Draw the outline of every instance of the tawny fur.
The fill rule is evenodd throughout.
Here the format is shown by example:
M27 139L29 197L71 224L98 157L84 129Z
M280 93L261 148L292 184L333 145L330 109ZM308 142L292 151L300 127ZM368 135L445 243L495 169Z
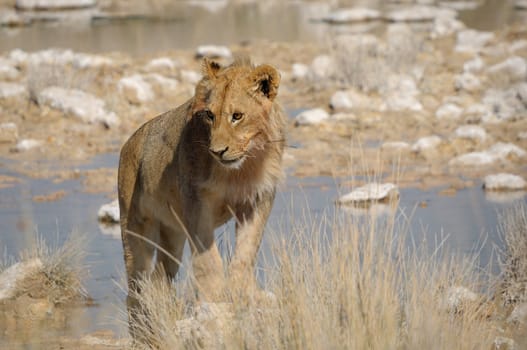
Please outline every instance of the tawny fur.
M244 59L224 68L205 59L203 69L204 76L197 86L194 97L182 105L147 122L134 133L122 148L119 165L118 186L124 256L130 291L137 289L134 281L142 275L151 273L154 267L162 267L169 278L174 278L180 265L161 251L154 255L156 247L130 233L134 233L154 242L180 261L187 238L191 241L193 271L200 296L207 299L216 299L224 287L224 268L214 238L214 229L235 216L236 221L236 248L227 273L230 278L253 278L253 270L263 231L273 203L276 185L282 177L281 161L284 145L285 118L282 110L275 101L280 79L278 72L269 65L253 66ZM136 307L135 299L128 297L129 311Z

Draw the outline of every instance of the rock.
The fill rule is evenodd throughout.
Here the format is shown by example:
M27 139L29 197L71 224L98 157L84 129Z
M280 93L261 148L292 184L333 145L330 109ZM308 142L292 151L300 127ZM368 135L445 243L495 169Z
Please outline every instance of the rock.
M63 112L64 114L73 116L83 122L90 123L101 123L109 127L111 127L119 125L119 119L115 113L106 110L104 101L88 93L74 89L65 89L61 87L53 86L44 89L38 93L37 100L40 105L47 105Z
M481 82L479 78L473 74L464 72L466 73L463 73L455 76L454 85L457 90L465 90L469 92L475 92L481 90L482 86Z
M16 83L12 83L0 82L0 99L14 98L19 97L23 97L27 95L27 90L25 86L21 84Z
M480 52L490 41L494 40L494 33L490 32L484 32L471 29L467 29L469 30L464 30L457 33L457 40L455 48L455 51L460 52Z
M478 1L442 1L438 4L442 7L446 7L457 11L469 10L471 10L475 9L481 5Z
M315 57L312 62L309 68L309 72L308 76L313 82L322 81L328 79L334 76L335 72L335 64L334 59L327 55L320 55Z
M499 336L495 338L493 345L492 350L516 350L516 345L514 340L510 338Z
M523 158L527 156L527 152L521 148L511 143L506 143L498 142L491 147L488 151L489 153L494 155L500 159L504 160L511 157L519 158Z
M433 39L435 39L451 35L461 30L465 29L465 25L460 21L455 18L445 17L439 17L434 19L434 23L430 36Z
M165 72L166 71L170 72L174 70L178 66L175 62L175 61L168 57L160 57L151 60L146 64L145 69L148 71L161 71Z
M0 57L0 80L15 80L19 78L20 74L20 73L16 67L15 68L14 64L15 63L10 60Z
M482 120L483 116L489 113L489 107L483 104L477 103L476 104L472 104L465 109L464 111L464 115L467 121L472 122L478 122Z
M443 308L452 313L458 312L462 310L464 305L476 302L480 299L479 295L464 287L460 286L452 286L446 291L443 303Z
M519 9L527 9L527 0L516 0L515 3L515 7Z
M517 138L520 140L527 140L527 131L522 131L518 133Z
M487 134L484 128L481 127L476 125L465 125L458 127L454 132L456 137L475 140L481 142L485 141L487 138Z
M13 143L17 141L18 137L18 128L16 124L14 123L8 122L6 123L0 123L0 143Z
M42 141L33 139L24 139L19 141L16 145L13 150L15 152L22 152L30 150L41 146L42 145Z
M185 82L191 84L195 85L196 84L200 81L202 77L201 74L191 70L181 70L180 75L180 79Z
M488 175L484 178L483 189L493 191L505 191L522 190L527 189L527 182L520 176L511 174L503 173Z
M16 263L3 271L0 275L0 300L8 299L15 297L21 284L28 278L39 272L43 267L42 261L38 258L33 259Z
M485 66L484 62L478 54L476 57L471 60L467 61L463 64L463 71L466 73L477 73L482 71Z
M134 75L126 77L120 79L118 83L118 88L121 93L125 96L130 103L135 104L141 104L150 101L154 98L154 93L150 84L145 80L143 76L138 74L134 74Z
M294 63L292 66L292 75L293 79L297 80L301 80L307 77L309 72L309 68L307 65L299 63Z
M493 77L494 77L494 80L498 80L507 84L520 81L524 81L527 77L527 65L526 60L518 56L512 56L501 62L491 66L487 69L487 73Z
M165 77L165 76L155 73L147 75L147 79L151 82L156 86L164 93L169 92L174 92L178 89L179 85L178 81L174 79Z
M520 51L527 50L527 40L523 39L521 39L519 40L513 41L509 46L509 52L513 54L514 54L518 51Z
M16 27L23 26L29 24L30 24L31 21L27 18L23 16L15 11L11 9L4 9L0 8L0 28L1 26L10 27Z
M527 83L523 82L514 85L506 90L490 89L486 91L482 101L487 108L487 112L482 117L482 121L486 123L497 123L505 121L512 121L527 117L527 104L523 101L527 101Z
M9 53L9 58L19 66L30 65L37 67L45 64L52 65L58 65L62 66L67 65L72 65L73 67L82 69L87 68L97 68L103 66L110 66L114 64L113 60L103 56L81 53L76 53L71 50L55 49L50 49L28 53L18 49L15 49Z
M454 18L457 16L457 12L453 10L444 8L441 8L430 6L415 5L417 6L408 6L402 9L394 10L390 12L386 15L386 19L390 21L399 22L426 21L432 21L438 18Z
M329 114L323 109L318 108L304 111L298 114L295 118L295 126L304 125L315 125L325 121L329 118Z
M120 221L120 214L118 200L115 200L110 203L102 205L99 210L97 216L99 221L109 223L119 223Z
M417 98L420 93L412 77L405 75L393 75L388 78L387 88L385 92L385 97L386 109L394 111L402 111L406 110L415 111L420 111L424 108Z
M412 147L409 143L401 141L396 141L394 142L386 142L381 145L381 149L384 151L399 152L408 152L410 151Z
M439 136L435 135L431 135L431 136L422 137L420 138L412 145L411 150L415 152L420 153L424 151L428 151L434 149L435 149L441 144L442 140Z
M96 4L96 0L16 0L16 8L23 10L49 10L70 9L81 8L94 7Z
M337 91L331 96L330 103L330 108L334 109L335 110L350 110L353 108L353 104L351 100L346 91Z
M355 204L367 202L388 200L398 198L399 192L397 186L391 183L386 183L382 184L376 183L370 183L355 189L351 192L345 195L341 196L338 200L338 204Z
M381 14L378 10L367 8L348 8L344 9L340 9L322 18L322 20L329 23L333 23L337 24L359 22L363 21L376 20L381 18Z
M199 46L196 50L196 57L199 58L204 57L215 58L219 58L230 59L232 56L231 50L227 47L226 46L208 45L201 45L203 46Z
M507 318L507 322L512 323L523 325L527 325L527 302L523 302L515 306L509 317Z
M464 110L455 104L451 103L446 103L438 108L435 113L436 118L440 120L456 120L460 118Z

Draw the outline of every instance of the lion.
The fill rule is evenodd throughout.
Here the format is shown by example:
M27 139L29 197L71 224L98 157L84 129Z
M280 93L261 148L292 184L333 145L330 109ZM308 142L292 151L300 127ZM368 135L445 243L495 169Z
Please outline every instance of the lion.
M280 76L276 69L266 64L255 66L247 59L238 59L229 66L224 67L206 58L203 63L203 77L196 86L194 96L180 106L156 117L145 123L130 137L121 149L118 174L118 192L122 238L129 291L127 302L131 314L138 303L132 292L139 293L135 280L158 270L163 272L169 280L174 278L178 271L185 243L189 239L192 256L192 268L199 297L209 301L217 299L225 286L226 281L223 264L214 237L214 229L233 218L236 220L236 239L234 253L227 270L229 280L255 281L254 268L265 225L272 207L277 185L283 177L282 158L284 148L286 119L282 109L275 99L279 88Z

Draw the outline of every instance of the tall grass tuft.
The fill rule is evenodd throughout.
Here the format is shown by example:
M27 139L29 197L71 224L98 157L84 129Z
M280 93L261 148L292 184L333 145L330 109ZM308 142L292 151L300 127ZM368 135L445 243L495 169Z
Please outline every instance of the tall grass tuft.
M143 281L143 292L139 297L146 321L139 326L149 335L136 341L136 348L155 348L166 349L212 347L262 349L470 349L491 348L498 328L488 313L490 302L483 294L471 293L472 297L459 296L458 290L480 291L481 280L470 260L452 259L440 246L432 253L408 244L410 237L394 218L340 218L329 227L316 221L307 226L317 229L307 234L302 230L294 230L290 236L282 235L274 237L276 242L272 261L266 267L266 280L267 300L240 293L240 286L233 286L227 303L186 307L197 301L178 298L173 286L161 285L151 280Z

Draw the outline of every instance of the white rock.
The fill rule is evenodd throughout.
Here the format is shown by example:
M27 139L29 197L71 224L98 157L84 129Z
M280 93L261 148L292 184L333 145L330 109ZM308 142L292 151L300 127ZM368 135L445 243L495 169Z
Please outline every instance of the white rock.
M130 76L126 77L120 79L118 83L118 88L120 92L124 94L127 99L134 104L141 104L152 100L155 96L151 86L144 78L143 75L135 74Z
M115 64L113 60L110 58L98 55L94 55L82 53L75 53L70 63L76 68L84 69L85 68L96 68L106 66L111 66Z
M470 60L465 62L463 65L463 71L466 73L477 73L482 71L485 66L484 62L478 54L476 57Z
M486 140L487 136L485 129L480 126L474 125L465 125L458 127L454 132L456 137L476 140L480 142L482 142Z
M312 62L310 66L308 75L311 80L315 82L322 80L325 80L331 77L335 74L335 64L334 59L327 55L320 55L315 57Z
M520 176L506 173L500 173L498 174L488 175L484 178L484 182L483 187L487 190L522 190L527 189L527 183L524 178Z
M97 215L99 221L111 223L119 223L120 221L120 214L118 200L115 200L110 203L102 205L99 210Z
M203 46L199 46L196 50L196 56L199 57L222 58L229 59L233 56L232 55L231 51L227 46L208 45L201 45Z
M451 103L446 103L438 108L435 113L436 118L440 120L456 120L460 118L464 110L455 104Z
M16 11L10 8L3 8L5 9L0 8L0 27L2 26L13 27L17 27L25 25L30 24L31 20L26 17L20 14Z
M526 60L518 56L513 56L499 63L489 67L487 70L488 73L497 77L501 80L505 80L508 82L524 81L527 76L527 65Z
M343 23L358 22L372 20L380 19L381 15L379 11L374 9L366 8L348 8L344 9L340 9L336 11L331 13L327 16L323 17L322 20L331 23Z
M295 118L295 125L315 125L325 121L329 118L329 114L323 109L318 108L304 111L298 114Z
M527 131L522 131L518 133L517 138L520 140L527 140Z
M336 91L331 97L330 102L330 106L332 109L339 110L350 110L353 108L353 104L351 100L351 99L346 91Z
M511 143L504 143L500 142L493 145L488 151L491 154L503 160L511 156L515 157L520 158L527 156L527 152L521 148Z
M15 152L22 152L30 150L36 148L41 147L42 143L42 141L33 139L24 139L19 141L16 145L14 149Z
M36 258L29 260L16 263L3 271L0 275L0 300L2 300L15 297L21 284L29 277L42 270L43 265L40 259Z
M523 303L516 305L507 320L507 322L512 323L517 323L523 325L527 325L527 302L523 302Z
M431 21L437 18L454 18L457 16L457 12L453 10L444 8L440 8L431 6L425 6L417 5L415 6L408 6L404 8L392 11L387 14L386 17L389 21L401 22L404 21Z
M456 89L461 90L465 90L471 92L475 92L481 90L482 86L481 80L476 76L474 74L465 72L465 73L460 74L455 76L455 80L454 84Z
M500 122L508 120L515 120L527 117L527 106L524 101L527 101L527 83L523 82L514 85L505 90L491 89L487 90L482 101L487 108L487 112L483 117L483 122L491 123Z
M146 63L145 69L149 71L170 71L174 70L177 66L175 62L171 58L167 57L161 57L150 60L147 64Z
M490 165L497 161L497 157L494 155L487 152L469 152L471 153L464 154L456 157L450 160L449 163L450 166L485 166Z
M438 4L442 7L445 7L453 9L457 11L468 10L470 10L475 9L481 5L479 1L442 1Z
M424 108L417 98L420 93L413 78L406 75L391 75L388 80L385 96L385 105L388 110L397 111L402 111L406 110L415 111L420 111Z
M89 123L102 123L109 127L119 125L119 120L115 113L110 112L106 109L104 101L90 94L80 90L72 89L65 89L61 87L52 86L44 89L38 93L37 98L39 104L46 105L59 110L68 115L75 117L84 122Z
M190 70L181 70L180 75L181 80L187 83L195 85L196 84L201 80L202 76L197 72Z
M465 29L465 25L460 21L455 18L443 17L439 17L434 19L434 23L430 36L433 39L444 37L455 33L461 30Z
M435 135L431 135L431 136L422 137L417 140L411 147L412 151L417 152L421 152L437 148L440 144L441 144L442 140L439 136Z
M386 183L382 184L376 183L370 183L355 189L351 192L345 195L341 196L338 200L340 204L365 202L374 201L384 200L392 198L396 198L399 196L399 192L397 186L391 183Z
M527 1L525 0L516 0L515 3L515 7L519 9L527 9Z
M0 123L0 143L12 143L17 141L18 137L18 128L16 124L11 122L6 122L8 123Z
M523 39L521 39L519 40L513 41L509 46L509 51L514 54L515 53L518 51L526 50L527 48L527 40Z
M443 302L444 303L443 307L450 312L457 312L462 308L464 304L468 303L472 303L478 301L479 295L466 288L461 286L451 286L446 292L445 298Z
M0 80L15 80L19 78L20 74L20 73L16 67L15 68L14 64L15 63L10 60L0 57Z
M492 349L498 350L502 349L507 350L515 350L517 349L516 344L514 340L510 338L499 336L494 339L494 341Z
M16 7L23 10L49 10L66 9L81 8L92 7L96 5L96 0L16 0Z
M96 68L102 66L111 65L115 64L112 59L102 56L83 53L76 53L71 50L55 49L50 49L38 51L31 53L27 53L19 49L15 49L9 53L9 58L18 65L33 65L37 67L44 64L68 65L70 64L77 68Z
M12 83L0 82L0 99L12 98L17 97L23 97L27 95L27 91L26 86L16 83Z
M309 68L307 65L299 63L294 63L292 66L292 75L293 79L300 80L306 78L309 72Z
M381 149L384 151L390 151L401 152L406 152L410 151L412 147L409 143L401 141L397 141L393 142L386 142L381 145Z
M493 40L495 36L492 32L484 32L471 29L467 29L469 30L464 30L457 33L457 42L455 47L455 51L460 52L478 52L482 50L489 42Z
M170 78L168 78L162 75L155 73L151 74L150 73L147 77L149 81L150 81L155 85L160 86L158 87L164 91L166 91L173 92L177 90L179 86L179 82L177 80Z

